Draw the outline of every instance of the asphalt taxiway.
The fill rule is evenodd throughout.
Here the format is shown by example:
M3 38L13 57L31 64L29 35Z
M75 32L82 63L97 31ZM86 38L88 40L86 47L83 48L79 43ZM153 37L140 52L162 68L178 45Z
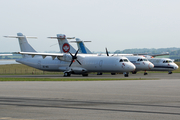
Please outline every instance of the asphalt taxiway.
M163 76L157 80L136 80L114 81L79 81L57 82L37 82L39 81L31 82L0 82L0 120L20 120L18 119L33 120L35 119L40 120L47 120L51 119L58 120L90 120L94 119L103 120L117 120L121 119L136 120L150 120L154 119L173 120L179 120L180 116L180 74L175 74L169 75L165 73L158 74L154 75L154 74L145 77L157 78ZM124 75L117 75L113 77L122 77ZM139 73L137 77L142 76ZM166 75L168 77L165 80ZM91 77L96 76L92 75ZM133 77L134 75L130 76Z
M93 74L89 74L89 76L85 77L84 77L81 75L75 75L73 74L69 77L63 77L63 74L55 75L0 75L0 78L72 78L70 77L75 78L146 78L155 79L153 78L162 79L179 79L180 77L180 73L175 73L171 74L165 73L148 73L148 75L144 75L143 73L133 74L129 74L129 77L124 77L124 75L122 74L118 74L114 75L108 74L107 73L102 75Z

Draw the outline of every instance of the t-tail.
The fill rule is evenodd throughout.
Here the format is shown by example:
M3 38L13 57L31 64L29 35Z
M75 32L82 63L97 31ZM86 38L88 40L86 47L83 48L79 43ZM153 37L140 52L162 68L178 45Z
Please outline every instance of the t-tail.
M17 33L17 36L5 36L3 37L12 38L18 38L21 51L22 52L36 52L32 46L28 43L27 38L38 38L36 37L31 37L29 36L27 37L21 33Z
M81 53L88 54L92 54L92 52L85 46L84 42L92 42L90 41L83 41L78 38L76 38L76 41L70 41L76 43L77 43L78 48Z
M61 54L62 53L68 53L68 52L72 53L76 53L76 51L69 43L67 39L74 39L74 37L70 38L72 37L66 37L66 35L62 34L57 34L57 37L47 37L53 39L58 39L59 46Z
M17 36L5 36L3 37L12 38L18 38L19 42L19 47L20 45L21 52L36 52L34 48L28 43L27 38L36 38L34 39L38 38L36 37L29 36L27 37L21 33L17 33ZM23 58L28 57L30 56L28 55L23 55Z

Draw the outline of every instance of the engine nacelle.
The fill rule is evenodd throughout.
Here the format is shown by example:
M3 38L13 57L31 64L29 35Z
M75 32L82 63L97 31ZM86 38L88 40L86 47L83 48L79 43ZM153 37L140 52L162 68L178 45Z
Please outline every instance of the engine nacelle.
M59 60L70 62L72 60L72 56L69 54L63 54L63 57L58 57Z

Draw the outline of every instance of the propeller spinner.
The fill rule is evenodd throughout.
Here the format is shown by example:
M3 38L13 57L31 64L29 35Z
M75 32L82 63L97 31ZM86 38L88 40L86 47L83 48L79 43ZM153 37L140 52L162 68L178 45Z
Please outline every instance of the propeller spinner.
M74 56L69 52L72 57L71 63L70 63L69 67L71 67L72 63L76 60L81 66L81 64L77 59L77 54L79 50L80 49L78 49L75 54Z

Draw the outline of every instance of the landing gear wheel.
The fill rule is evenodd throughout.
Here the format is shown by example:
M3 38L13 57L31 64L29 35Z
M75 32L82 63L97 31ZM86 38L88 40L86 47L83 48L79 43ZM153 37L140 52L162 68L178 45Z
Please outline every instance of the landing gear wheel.
M168 74L172 74L172 71L169 71Z
M88 76L88 74L82 74L83 77Z
M129 77L129 74L124 74L124 77Z
M111 75L116 75L116 73L111 73Z
M144 75L148 75L149 74L145 72Z
M102 75L102 73L98 72L97 75Z
M71 75L71 73L67 72L65 72L64 75L64 77L70 77Z
M138 72L134 71L133 70L132 74L136 74Z

